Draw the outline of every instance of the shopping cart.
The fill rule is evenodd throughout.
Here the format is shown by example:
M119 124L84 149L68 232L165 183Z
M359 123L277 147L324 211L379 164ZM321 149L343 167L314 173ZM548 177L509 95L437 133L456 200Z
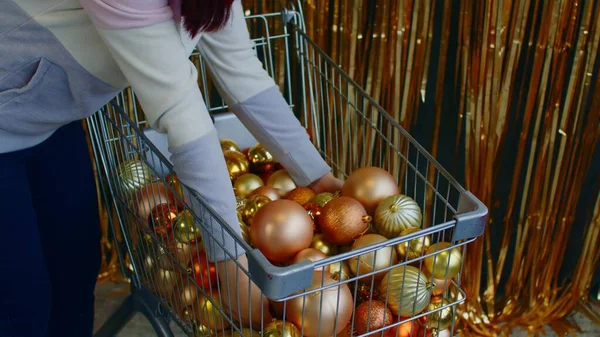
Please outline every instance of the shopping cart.
M423 265L433 257L458 253L465 257L467 244L483 234L488 209L474 196L463 188L388 114L354 81L306 35L300 3L279 13L247 15L247 21L259 56L267 70L279 84L290 106L309 133L314 144L339 177L344 178L358 168L372 166L385 169L396 178L402 192L418 204L422 212L422 226L409 234L353 250L343 247L325 247L339 250L325 259L286 266L274 265L242 238L190 189L173 183L173 173L164 137L150 129L132 91L127 89L87 121L100 181L100 191L105 204L117 217L109 219L119 247L119 257L123 273L131 279L131 293L119 310L97 331L97 336L114 336L136 312L143 313L160 336L174 336L169 324L174 321L189 336L316 336L333 336L332 330L345 337L370 335L403 336L456 335L456 312L467 296L461 288L462 262L456 275L436 284L423 270ZM224 271L203 259L202 245L210 244L214 237L198 237L192 227L182 238L152 226L148 203L165 205L172 216L185 216L204 227L208 217L219 222L244 248L249 267L240 263ZM192 57L200 72L199 83L221 138L233 139L244 149L257 142L228 110L211 83L201 56L196 52ZM360 272L364 256L378 259L377 254L395 254L396 248L426 242L432 246L439 241L447 244L433 253L423 250L416 254L407 254L382 269ZM243 311L253 303L240 303L245 288L224 286L223 280L239 278L245 274L263 293L259 312ZM385 326L369 325L366 332L357 314L359 304L368 306L368 316L386 321ZM390 316L386 310L381 318L375 300L397 309ZM190 198L202 205L201 210L188 208ZM381 288L382 274L388 278L387 288ZM350 310L350 320L341 317ZM351 294L351 305L343 295ZM270 315L274 321L264 319Z

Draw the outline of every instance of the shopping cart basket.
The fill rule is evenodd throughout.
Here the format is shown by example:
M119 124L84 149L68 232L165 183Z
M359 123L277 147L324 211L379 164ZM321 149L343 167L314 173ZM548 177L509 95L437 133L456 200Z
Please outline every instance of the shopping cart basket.
M394 333L399 336L455 335L456 310L465 300L465 293L461 288L462 262L457 266L440 266L447 274L452 267L456 275L437 279L425 273L423 266L433 259L455 264L451 257L467 255L466 245L483 234L488 209L474 196L459 185L417 142L305 34L301 5L278 13L246 15L258 56L271 76L279 83L288 103L309 133L314 144L339 177L344 178L360 167L373 166L385 169L395 177L402 193L416 202L422 213L421 226L407 234L356 249L321 244L338 251L324 259L285 266L273 264L243 239L189 188L172 183L173 173L164 137L149 128L131 89L125 90L87 121L100 180L100 189L104 204L117 215L110 223L116 238L122 270L131 280L131 294L121 307L98 331L97 336L115 335L136 312L143 313L160 336L173 336L168 323L174 320L188 336L244 336L330 336L335 332L344 337ZM148 217L152 199L155 205L163 203L172 216L186 216L200 227L206 225L207 215L236 237L248 260L248 267L240 263L224 272L204 259L201 248L217 238L196 236L195 228L188 228L183 242L174 235L153 230ZM201 56L197 52L192 57L200 72L199 83L221 138L233 139L243 149L257 142L231 113L212 86ZM245 288L223 286L222 280L235 278L245 275L255 283L265 296L260 299L262 311L249 314L260 317L246 317L240 306L252 307L252 303L240 303ZM431 246L440 243L437 251L422 250L392 259L400 247ZM361 263L383 259L388 261L383 269L362 268ZM189 198L193 198L203 207L194 210L187 208ZM350 320L339 318L349 312ZM270 315L274 320L262 320Z

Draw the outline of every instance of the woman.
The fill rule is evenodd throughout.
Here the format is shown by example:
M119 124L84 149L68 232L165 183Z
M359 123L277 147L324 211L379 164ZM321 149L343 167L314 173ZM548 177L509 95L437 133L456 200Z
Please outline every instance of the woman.
M0 223L5 240L0 249L2 258L0 336L90 336L93 322L93 293L99 262L95 187L82 131L78 121L91 115L128 85L134 89L153 128L167 134L174 169L182 182L199 193L234 228L238 228L234 197L217 136L197 84L197 71L188 58L195 45L201 52L222 95L232 110L258 140L285 166L296 183L320 191L337 190L341 185L309 140L305 131L292 114L274 82L265 71L253 52L240 0L185 0L181 2L162 0L0 0ZM228 235L224 235L224 249L213 249L207 252L210 259L218 262L220 272L235 270L233 259L246 266L246 258ZM232 298L230 303L247 305L248 283L241 273L230 273L238 277L223 287L240 290L240 299ZM258 288L252 286L252 306L260 306ZM217 237L221 237L220 227L209 229ZM246 318L248 309L233 307Z

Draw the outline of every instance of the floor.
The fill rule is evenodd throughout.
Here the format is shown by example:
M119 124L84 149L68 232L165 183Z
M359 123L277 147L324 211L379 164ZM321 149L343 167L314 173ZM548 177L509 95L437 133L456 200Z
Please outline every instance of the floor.
M96 290L96 312L95 323L96 329L104 323L108 318L119 306L126 296L125 290L128 289L123 285L119 285L111 283L105 283L99 285ZM133 318L121 331L117 337L144 337L157 336L148 322L142 315L136 314ZM578 337L600 337L600 326L596 325L584 316L576 313L571 318L578 323L583 332L577 334ZM172 327L175 337L182 337L186 336L179 327L172 323ZM517 331L511 336L518 337L526 337L525 331ZM549 337L557 336L550 330L545 336Z

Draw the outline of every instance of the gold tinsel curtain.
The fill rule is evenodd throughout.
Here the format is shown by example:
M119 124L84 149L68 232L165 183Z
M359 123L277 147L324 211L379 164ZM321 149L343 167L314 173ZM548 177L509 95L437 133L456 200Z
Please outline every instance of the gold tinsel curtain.
M308 34L377 101L405 127L468 189L478 196L490 208L490 218L485 235L469 247L463 282L469 297L460 324L463 335L506 336L515 326L525 329L537 335L543 325L550 325L558 334L573 333L577 327L564 318L576 308L600 323L600 318L588 309L590 294L598 291L600 253L600 61L600 1L553 0L307 0L302 3ZM243 0L247 13L277 12L290 2L278 0ZM116 262L113 254L107 254L103 275L109 278Z

